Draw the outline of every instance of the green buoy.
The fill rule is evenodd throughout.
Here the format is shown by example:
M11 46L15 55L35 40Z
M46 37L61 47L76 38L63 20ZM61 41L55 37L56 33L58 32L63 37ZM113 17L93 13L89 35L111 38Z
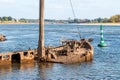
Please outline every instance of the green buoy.
M100 39L100 43L97 45L100 47L106 47L108 45L104 42L103 33L103 27L104 26L100 25L100 34L101 38Z

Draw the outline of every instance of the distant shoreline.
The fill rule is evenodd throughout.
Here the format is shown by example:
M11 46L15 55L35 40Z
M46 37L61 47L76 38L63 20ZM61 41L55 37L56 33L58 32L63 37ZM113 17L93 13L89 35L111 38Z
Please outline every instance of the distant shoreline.
M97 25L95 26L99 25L112 26L120 26L120 23L81 23L79 24L75 24L78 25Z
M38 24L36 23L21 23L17 22L19 23L0 23L1 24Z
M66 25L87 25L85 26L89 25L98 26L96 25L100 26L99 25L112 26L120 26L120 23L70 23L66 24L62 23L54 23L53 25L56 25L54 24L59 25L63 25L61 24ZM0 25L3 24L40 24L38 23L0 23ZM46 24L50 25L48 24L52 25L51 23L44 23Z

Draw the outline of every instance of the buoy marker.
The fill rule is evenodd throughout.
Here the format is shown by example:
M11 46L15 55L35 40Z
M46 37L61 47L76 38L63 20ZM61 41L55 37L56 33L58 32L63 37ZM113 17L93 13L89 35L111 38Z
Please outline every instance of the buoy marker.
M101 35L100 39L100 43L97 45L100 47L106 47L107 45L104 40L103 33L103 27L104 26L100 25L100 37Z

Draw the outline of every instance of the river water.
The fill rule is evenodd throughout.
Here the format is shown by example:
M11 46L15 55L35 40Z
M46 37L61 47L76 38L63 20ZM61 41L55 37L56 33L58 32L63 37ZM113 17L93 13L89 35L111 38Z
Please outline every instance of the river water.
M99 44L100 36L99 26L72 25L61 25L53 24L51 25L45 25L45 46L51 45L52 46L57 46L61 44L60 41L64 39L75 39L79 40L80 38L78 33L79 31L82 36L84 38L92 38L95 40L91 43L94 47L94 60L91 62L87 63L83 63L67 64L68 65L62 64L55 64L50 63L42 64L35 63L27 64L15 64L8 66L0 66L0 80L120 80L120 40L120 26L104 26L104 34L105 42L107 43L108 47L100 48L97 45ZM0 34L5 34L7 38L7 41L4 42L0 42L0 53L8 52L9 51L13 51L26 50L29 48L33 49L37 48L38 42L38 33L39 29L38 24L10 24L6 25L2 24L0 26Z

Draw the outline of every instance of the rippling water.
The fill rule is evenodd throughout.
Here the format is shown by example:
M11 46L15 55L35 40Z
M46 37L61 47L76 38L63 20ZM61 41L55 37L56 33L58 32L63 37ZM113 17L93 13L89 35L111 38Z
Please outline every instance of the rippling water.
M108 47L102 48L97 47L97 45L99 42L99 37L100 39L99 32L99 26L89 26L71 25L45 25L45 44L46 46L50 45L55 46L60 45L60 40L65 39L79 39L78 31L78 27L83 38L94 38L94 40L92 43L92 44L94 47L94 60L90 63L84 63L80 64L80 63L64 65L65 64L39 64L35 63L27 64L14 64L10 66L0 66L0 80L120 80L120 48L119 50L120 44L120 26L104 26L104 34L105 40L108 45ZM7 37L7 41L3 42L0 42L0 53L11 51L26 50L29 48L33 49L36 48L37 48L38 38L38 25L36 24L29 24L23 25L25 24L9 25L2 25L4 24L0 25L0 33L5 34Z

